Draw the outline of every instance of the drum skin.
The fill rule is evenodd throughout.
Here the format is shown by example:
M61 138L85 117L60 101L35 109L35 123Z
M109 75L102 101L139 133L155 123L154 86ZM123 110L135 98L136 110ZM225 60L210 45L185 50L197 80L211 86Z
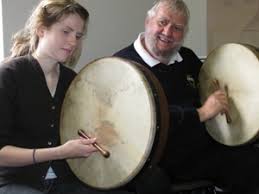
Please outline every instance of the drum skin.
M209 54L202 67L199 75L201 103L204 103L207 98L215 89L213 86L213 82L217 80L221 89L225 91L228 97L229 109L229 115L231 119L230 123L227 122L225 114L221 114L210 120L206 121L206 127L210 135L217 141L225 145L232 146L237 146L253 142L258 137L259 121L258 117L259 113L259 66L258 53L257 49L251 46L234 43L228 43L217 48Z
M94 153L87 158L73 159L68 159L67 161L71 169L78 178L87 185L94 188L104 190L121 187L131 181L135 176L141 172L148 163L152 164L158 162L163 152L167 137L167 131L169 123L169 116L167 102L159 83L154 77L150 71L140 65L130 61L116 57L106 57L94 61L86 65L75 78L71 84L66 94L62 107L60 125L61 143L63 144L70 139L74 139L79 137L77 133L78 129L82 129L91 137L97 137L97 143L110 153L110 157L106 158L98 152Z

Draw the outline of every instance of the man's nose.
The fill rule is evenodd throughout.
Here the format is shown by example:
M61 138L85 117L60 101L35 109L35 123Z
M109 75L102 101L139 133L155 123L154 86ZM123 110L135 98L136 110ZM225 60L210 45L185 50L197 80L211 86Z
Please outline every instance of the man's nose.
M167 36L168 36L172 35L173 31L172 27L169 25L165 26L164 26L163 30L163 34Z

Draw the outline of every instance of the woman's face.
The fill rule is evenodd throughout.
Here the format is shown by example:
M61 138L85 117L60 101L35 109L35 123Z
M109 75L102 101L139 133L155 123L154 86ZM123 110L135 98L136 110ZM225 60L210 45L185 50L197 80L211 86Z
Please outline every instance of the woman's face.
M37 49L37 54L41 56L54 62L65 62L73 53L77 47L81 44L84 33L85 21L77 14L70 14L62 17L59 22L54 23L50 28L44 27L40 27L38 31L39 43Z

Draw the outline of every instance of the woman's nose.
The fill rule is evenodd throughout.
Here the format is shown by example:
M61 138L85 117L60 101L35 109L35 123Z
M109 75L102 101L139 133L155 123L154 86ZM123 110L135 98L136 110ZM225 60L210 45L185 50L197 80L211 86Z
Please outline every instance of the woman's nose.
M70 36L68 42L69 40L70 45L75 46L77 43L77 39L76 35L72 35Z

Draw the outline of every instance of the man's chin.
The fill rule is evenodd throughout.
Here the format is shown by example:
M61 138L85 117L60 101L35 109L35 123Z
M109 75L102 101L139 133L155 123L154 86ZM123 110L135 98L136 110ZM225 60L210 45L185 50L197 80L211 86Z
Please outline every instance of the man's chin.
M166 47L165 45L165 47L161 47L159 48L159 52L163 55L168 55L173 54L178 52L182 45L183 44L178 44L180 45L177 45L173 47L172 46L172 45Z
M159 55L164 58L170 58L174 55L179 51L180 47L178 49L178 47L173 49L167 50L160 50Z

